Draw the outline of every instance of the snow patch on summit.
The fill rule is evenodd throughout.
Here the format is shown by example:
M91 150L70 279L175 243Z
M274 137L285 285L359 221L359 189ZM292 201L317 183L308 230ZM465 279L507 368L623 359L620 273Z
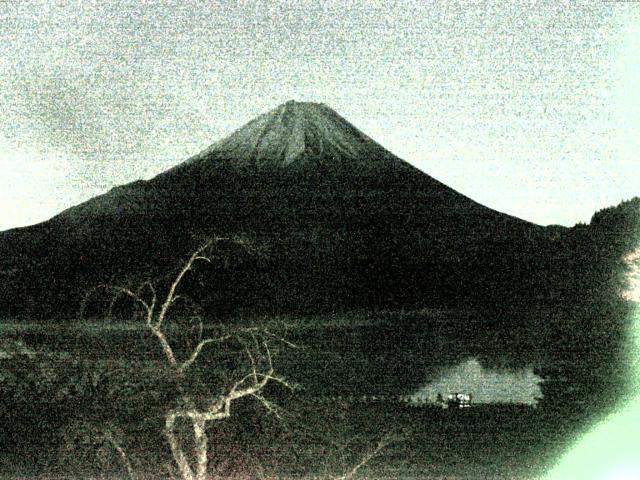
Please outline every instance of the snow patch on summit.
M241 165L259 165L286 166L298 163L319 163L327 165L350 164L358 165L403 162L353 126L325 104L289 101L256 118L224 139L216 143L189 160L190 162L215 158L229 159Z

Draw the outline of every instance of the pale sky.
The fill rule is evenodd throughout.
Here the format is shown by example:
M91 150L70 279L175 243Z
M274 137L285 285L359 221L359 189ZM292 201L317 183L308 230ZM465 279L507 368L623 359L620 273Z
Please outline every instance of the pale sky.
M589 220L594 211L640 194L640 3L611 1L429 2L298 2L92 1L86 0L0 1L0 230L38 222L119 184L153 176L201 150L258 115L290 99L324 102L389 150L462 193L490 207L541 224L571 224Z

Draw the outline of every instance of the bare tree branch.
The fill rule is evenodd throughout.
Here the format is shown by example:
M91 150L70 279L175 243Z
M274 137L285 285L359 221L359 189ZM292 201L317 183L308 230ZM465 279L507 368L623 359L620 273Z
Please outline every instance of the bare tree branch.
M178 370L183 373L196 361L199 355L202 350L207 344L214 343L220 343L232 337L231 335L227 335L222 337L216 338L211 338L200 341L194 349L188 359L187 359L179 365Z
M269 336L291 348L295 349L299 349L302 348L298 345L292 342L281 336L276 335L270 331L265 329L264 328L264 333L268 336Z
M281 420L280 409L275 403L268 400L264 397L258 393L251 395L255 398L264 406L269 413L273 414L277 418Z
M205 261L209 263L212 263L212 258L203 256L198 255L200 256L195 256L193 259L194 262L200 260Z
M120 444L116 440L110 431L106 431L104 434L104 439L113 446L121 460L130 479L131 480L136 480L137 476L127 455L125 451Z
M166 336L159 326L150 322L148 322L151 332L155 335L159 342L167 360L171 368L178 373L182 373L179 370L178 363L172 348Z
M335 477L335 480L349 480L353 478L356 474L358 470L368 463L374 458L379 455L381 451L389 445L393 440L389 437L383 437L378 443L375 448L362 457L363 458L346 473L339 477Z
M216 239L214 240L210 240L206 242L194 252L182 268L170 286L169 291L163 304L156 320L156 325L160 327L166 316L168 310L174 301L175 293L183 278L192 268L194 263L199 260L204 260L209 261L211 260L201 254L208 249L213 243L220 240Z
M135 293L129 288L117 285L103 284L99 284L93 288L86 294L81 303L80 312L80 316L83 317L86 312L87 304L90 298L100 290L104 290L112 294L112 297L108 309L108 315L111 316L113 308L118 299L124 296L126 296L132 299L136 305L141 306L147 314L151 311L151 306L140 296Z

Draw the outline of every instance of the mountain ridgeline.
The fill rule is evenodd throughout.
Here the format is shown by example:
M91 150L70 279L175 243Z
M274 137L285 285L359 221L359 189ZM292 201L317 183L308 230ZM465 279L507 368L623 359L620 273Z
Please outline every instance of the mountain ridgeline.
M0 233L0 314L7 317L56 318L75 315L86 291L96 284L160 277L173 270L205 237L216 236L248 238L258 253L245 251L231 242L219 244L226 262L200 267L206 281L190 285L208 311L226 315L239 312L270 313L339 311L348 309L483 306L559 302L585 298L585 292L616 290L622 253L629 250L638 227L638 199L597 214L590 226L542 227L486 208L399 159L323 104L288 102L254 120L197 155L150 180L124 185L65 211L44 223Z

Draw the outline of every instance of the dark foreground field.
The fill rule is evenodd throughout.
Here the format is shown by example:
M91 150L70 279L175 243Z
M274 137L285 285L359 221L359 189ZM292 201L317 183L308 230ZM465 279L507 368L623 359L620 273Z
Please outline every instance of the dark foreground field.
M534 479L549 469L578 425L575 420L561 419L540 409L521 406L479 406L463 412L449 412L431 407L410 407L396 403L354 404L338 401L318 406L292 399L282 420L259 418L260 413L245 405L237 410L244 418L234 418L212 428L212 441L215 446L211 466L216 478L335 478L348 472L384 439L390 442L358 472L360 478ZM38 439L26 428L10 427L3 436L2 478L98 478L102 477L127 478L114 452L100 452L101 445L91 445L91 441L78 436L72 446L58 444L70 440L64 437L66 425L79 421L77 416L73 418L56 418L47 423L36 422L32 427L42 429L61 428L61 435L52 432ZM147 420L143 426L132 420L129 424L121 425L127 438L122 443L143 478L167 478L165 465L171 460L160 444L161 423Z
M300 387L293 392L273 386L265 394L280 406L280 418L266 412L258 402L246 399L236 405L231 418L210 426L211 478L331 478L346 474L382 442L386 445L356 473L362 478L505 479L538 477L552 465L591 420L615 404L615 381L598 357L610 355L577 332L571 344L552 338L556 332L548 311L517 320L496 317L495 313L423 311L419 312L385 312L318 318L268 320L269 328L275 328L297 347L286 345L274 352L276 369ZM0 358L2 381L0 385L0 475L5 478L127 478L116 444L121 447L140 478L169 478L171 459L162 434L163 411L171 401L170 389L160 380L164 360L150 335L136 325L100 322L51 327L5 323L1 330L4 352ZM479 359L486 367L505 371L533 367L546 380L542 386L543 397L537 406L497 404L479 405L464 411L443 410L432 405L413 405L398 400L431 380L441 370L469 358ZM210 386L229 385L239 352L211 352L202 358L197 375ZM500 327L508 321L520 326L506 331Z

